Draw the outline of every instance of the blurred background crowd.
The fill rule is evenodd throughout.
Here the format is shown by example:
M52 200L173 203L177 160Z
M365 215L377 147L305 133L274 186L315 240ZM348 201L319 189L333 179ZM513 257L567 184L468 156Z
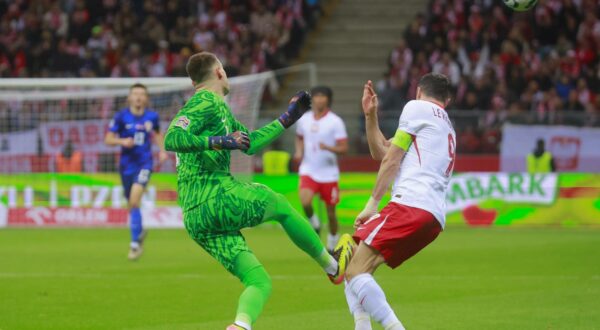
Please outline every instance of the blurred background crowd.
M297 55L307 32L319 16L319 1L285 0L202 0L196 1L174 0L135 0L129 1L107 0L90 1L82 0L0 0L0 77L142 77L185 76L185 61L193 53L205 50L213 52L221 58L228 73L233 76L254 73L286 66L289 60Z
M501 126L506 122L522 124L559 124L583 126L600 126L600 70L597 54L600 47L600 21L598 17L600 9L597 1L579 0L552 0L540 1L533 11L520 14L506 9L500 1L432 0L427 8L427 15L418 15L404 31L403 36L389 56L389 69L378 83L378 89L382 97L382 110L400 109L406 101L414 98L419 77L429 71L444 73L450 78L457 92L450 108L468 111L486 111L485 116L465 116L458 125L461 133L459 145L463 152L496 152Z
M444 73L449 76L456 90L455 97L450 107L458 134L459 151L463 153L497 153L502 127L505 123L528 124L553 124L583 126L600 126L600 69L597 53L600 48L600 7L595 0L541 0L531 12L515 13L506 8L501 1L481 0L431 0L403 31L388 60L388 69L377 84L384 121L382 129L389 135L395 130L399 113L405 103L414 98L419 77L429 71ZM133 0L129 1L109 0L0 0L0 77L145 77L184 76L187 57L196 52L206 50L218 54L230 76L250 74L285 67L298 57L304 40L323 13L319 0ZM29 112L22 110L16 113L0 103L0 117L15 122L0 131L17 130L35 126L33 121L23 117Z

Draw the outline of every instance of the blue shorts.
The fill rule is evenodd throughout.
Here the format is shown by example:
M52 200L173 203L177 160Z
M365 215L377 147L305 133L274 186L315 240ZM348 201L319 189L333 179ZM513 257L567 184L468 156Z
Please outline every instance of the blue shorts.
M143 168L142 169L128 173L121 172L121 179L124 191L124 195L128 200L130 195L131 189L134 183L140 184L145 187L149 181L152 171L151 169Z

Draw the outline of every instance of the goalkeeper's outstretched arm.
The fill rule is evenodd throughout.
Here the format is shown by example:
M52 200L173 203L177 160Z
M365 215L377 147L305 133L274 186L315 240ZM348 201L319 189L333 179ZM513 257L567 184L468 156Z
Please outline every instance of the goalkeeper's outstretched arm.
M244 152L249 155L252 155L261 150L270 144L275 140L280 137L283 132L292 125L310 108L311 97L306 91L300 91L291 98L287 110L279 118L257 130L251 132L242 124L236 120L234 130L248 133L250 142L250 147Z
M165 150L182 153L201 152L208 150L220 150L224 149L231 150L238 149L250 155L255 153L270 144L282 134L285 129L289 127L294 123L307 111L310 106L310 95L305 92L298 92L291 100L287 110L278 119L263 127L250 133L245 126L236 120L233 128L234 132L225 136L205 136L192 134L189 130L190 125L199 125L207 120L196 120L192 123L191 119L184 115L175 118L171 124L165 137Z
M245 152L249 149L249 138L246 132L242 131L238 131L224 136L197 136L182 128L178 128L177 126L171 126L167 132L165 139L165 150L183 153L202 152L206 150L233 150L238 149Z
M181 153L201 152L209 149L209 142L208 137L204 136L197 136L180 127L171 125L168 130L165 136L164 141L165 150Z
M239 131L247 132L249 137L250 145L249 149L243 152L249 155L252 155L263 149L274 141L281 136L285 129L282 125L278 120L274 120L274 121L266 125L261 128L254 131L250 132L248 130L244 125L237 121L235 123L234 130Z

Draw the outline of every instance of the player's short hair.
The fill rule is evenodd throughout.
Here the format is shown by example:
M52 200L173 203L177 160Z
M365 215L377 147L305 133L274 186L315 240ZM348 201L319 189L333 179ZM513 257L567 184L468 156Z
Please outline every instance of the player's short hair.
M148 89L147 88L144 84L140 83L136 83L132 85L131 84L129 91L130 89L130 93L133 89L138 88L140 88L145 90L146 93L148 93Z
M311 89L311 94L314 95L318 94L325 95L328 99L328 106L331 106L333 99L333 94L332 89L326 86L316 86Z
M209 52L201 52L191 56L188 60L186 67L186 71L193 82L198 83L205 81L209 76L214 66L218 61L217 57L213 54Z
M452 86L449 78L442 74L436 73L428 73L421 77L418 86L424 94L437 100L442 102L446 102L451 96L452 90Z

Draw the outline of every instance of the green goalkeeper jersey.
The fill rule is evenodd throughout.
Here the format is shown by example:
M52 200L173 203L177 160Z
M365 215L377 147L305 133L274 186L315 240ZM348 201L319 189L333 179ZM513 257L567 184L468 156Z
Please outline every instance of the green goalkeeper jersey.
M229 107L222 97L210 91L200 90L193 95L172 121L165 137L165 148L170 151L175 151L177 156L178 189L179 203L184 211L191 209L219 194L229 190L239 183L231 176L230 168L231 150L215 150L209 149L209 136L224 136L237 131L243 131L248 133L248 129L234 117ZM252 154L263 148L281 135L284 129L277 119L262 128L249 133L250 147L245 153Z

